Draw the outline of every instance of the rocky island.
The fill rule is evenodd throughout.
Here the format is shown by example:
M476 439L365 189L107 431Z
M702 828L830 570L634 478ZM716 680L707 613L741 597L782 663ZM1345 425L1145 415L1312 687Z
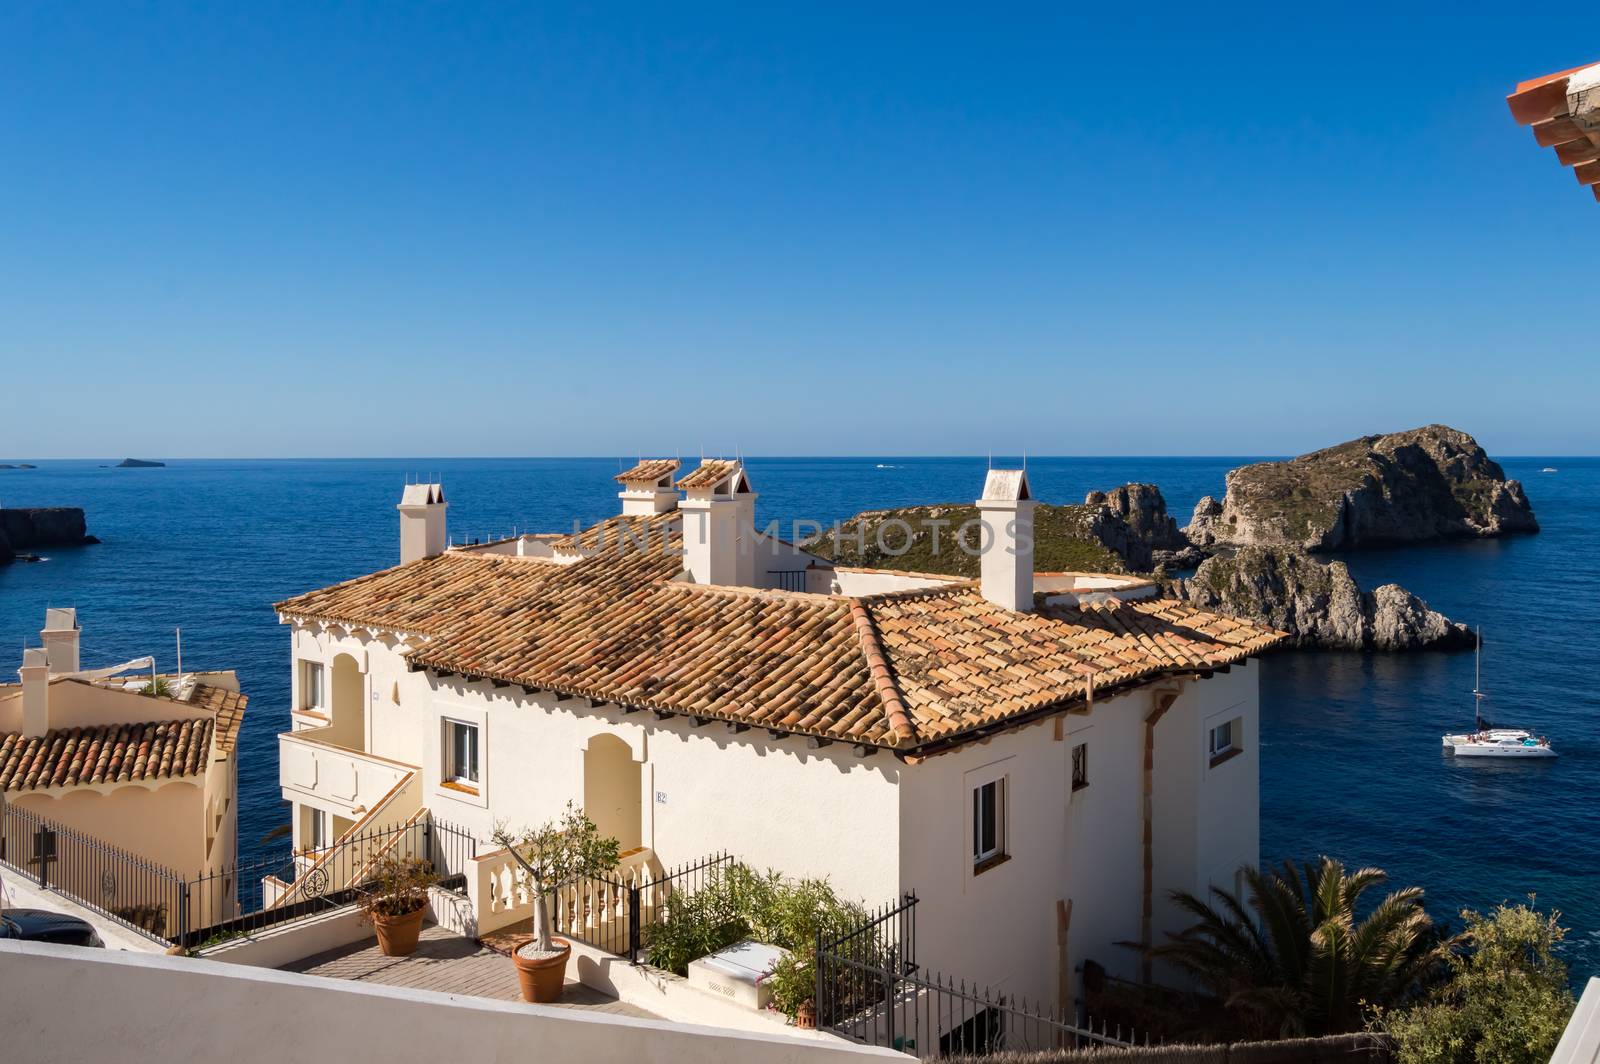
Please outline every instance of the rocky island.
M39 548L86 545L100 542L96 537L87 534L84 510L73 507L51 507L47 508L0 508L0 565L8 564L30 551Z
M1202 549L1262 545L1288 546L1310 551L1328 551L1456 538L1473 538L1539 530L1521 483L1509 479L1469 434L1438 424L1403 432L1367 436L1285 461L1250 464L1228 473L1224 500L1201 499L1185 532Z
M1172 581L1169 593L1203 609L1267 624L1291 634L1293 645L1303 648L1386 651L1471 648L1477 642L1469 627L1449 620L1398 584L1387 584L1365 593L1356 583L1343 561L1324 562L1300 551L1280 546L1250 546L1206 560L1190 578Z
M157 468L164 467L165 463L160 461L146 460L130 458L126 458L119 463L113 468Z
M1070 572L1149 573L1160 567L1188 568L1205 557L1191 545L1170 516L1159 488L1152 484L1127 484L1107 492L1090 492L1082 505L1038 505L1034 515L1035 569L1042 572ZM979 516L974 505L943 504L863 512L807 540L806 549L842 564L875 568L887 568L976 578L979 571L978 536L969 537L970 549L965 551L955 538L958 529Z

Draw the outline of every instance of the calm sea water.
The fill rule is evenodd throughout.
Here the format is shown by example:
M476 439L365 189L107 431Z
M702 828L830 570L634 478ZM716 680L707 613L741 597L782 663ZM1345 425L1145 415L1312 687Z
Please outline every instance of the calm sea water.
M1396 882L1422 885L1436 916L1537 893L1540 904L1563 910L1575 974L1600 973L1600 886L1596 820L1600 805L1600 697L1588 672L1600 655L1600 459L1524 458L1504 461L1509 475L1523 479L1545 531L1536 536L1355 554L1345 558L1364 585L1396 580L1456 619L1484 626L1489 716L1552 735L1562 756L1552 763L1503 765L1456 762L1442 757L1438 736L1471 723L1471 654L1391 656L1276 654L1263 667L1262 860L1330 853L1353 865L1383 866ZM43 462L33 471L0 471L0 503L9 506L82 505L101 546L52 551L48 562L0 568L0 643L8 672L25 642L35 643L47 604L79 607L86 668L154 652L161 668L173 667L173 629L180 626L189 668L236 668L252 700L241 737L241 847L248 852L288 817L278 791L275 734L288 727L289 640L269 607L274 600L393 564L397 553L396 501L407 475L436 474L445 481L455 537L567 528L614 513L614 459L441 459L437 460L177 461L162 469L113 469L92 461ZM982 484L984 458L749 459L762 519L833 521L870 508L973 499ZM1247 458L1030 459L1035 494L1048 501L1080 501L1086 491L1138 480L1158 482L1181 523L1201 494L1222 494L1224 473Z

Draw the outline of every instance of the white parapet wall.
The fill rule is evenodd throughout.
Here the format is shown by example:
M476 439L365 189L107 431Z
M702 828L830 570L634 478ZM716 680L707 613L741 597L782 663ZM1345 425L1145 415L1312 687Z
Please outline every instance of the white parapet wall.
M327 979L179 957L155 956L0 940L0 1022L6 1059L39 1064L74 1064L94 1060L198 1061L224 1054L231 1064L279 1064L286 1060L374 1060L428 1064L454 1060L528 1060L692 1064L726 1060L752 1064L820 1064L870 1058L906 1060L900 1053L836 1041L742 1032Z

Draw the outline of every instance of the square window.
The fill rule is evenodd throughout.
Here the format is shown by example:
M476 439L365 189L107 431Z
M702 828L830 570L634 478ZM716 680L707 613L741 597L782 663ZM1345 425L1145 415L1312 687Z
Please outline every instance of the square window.
M309 710L321 710L325 708L323 673L323 665L319 662L305 662L303 667L302 702L301 708Z
M1002 856L1004 852L1004 778L980 785L973 790L973 861L975 865L982 865Z
M1211 729L1210 736L1210 746L1209 751L1213 756L1224 753L1233 748L1233 725L1231 720Z
M479 729L474 725L459 721L446 719L444 723L444 743L445 763L443 767L443 777L448 782L475 787L479 781Z
M1088 786L1087 761L1087 743L1079 743L1072 748L1072 790L1076 791Z
M1240 752L1240 743L1242 739L1242 718L1235 718L1208 729L1208 751L1211 765L1215 766Z

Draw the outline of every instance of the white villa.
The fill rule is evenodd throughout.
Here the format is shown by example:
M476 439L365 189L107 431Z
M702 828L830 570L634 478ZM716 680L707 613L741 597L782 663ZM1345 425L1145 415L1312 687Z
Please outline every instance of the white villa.
M542 823L574 800L622 846L629 867L660 869L725 849L754 867L828 878L845 894L874 905L917 893L918 960L926 967L1069 1008L1086 959L1129 977L1141 972L1139 953L1117 943L1151 941L1187 923L1166 894L1228 884L1258 856L1258 670L1250 658L1282 641L1280 633L1155 597L1156 586L1133 577L1033 572L1031 489L1024 471L991 472L978 505L988 541L979 580L840 567L755 529L753 484L740 462L708 460L679 480L676 460L649 460L620 475L621 514L573 536L529 536L448 549L442 486L408 485L399 506L401 565L276 604L281 621L292 626L293 730L280 736L281 790L293 806L295 841L314 865L362 830L413 821L425 810L487 839L495 822ZM466 884L479 934L505 926L528 912L505 855L479 852Z
M32 875L39 871L34 836L39 819L88 839L56 838L55 869L45 868L46 876L78 897L156 931L149 921L174 916L132 912L152 899L132 894L133 884L116 880L126 862L100 861L72 851L106 845L180 876L229 875L236 861L237 737L247 702L232 671L159 676L133 670L154 668L149 657L98 670L80 668L80 630L75 609L49 608L39 647L25 650L17 684L0 685L0 795L6 808L6 861Z

